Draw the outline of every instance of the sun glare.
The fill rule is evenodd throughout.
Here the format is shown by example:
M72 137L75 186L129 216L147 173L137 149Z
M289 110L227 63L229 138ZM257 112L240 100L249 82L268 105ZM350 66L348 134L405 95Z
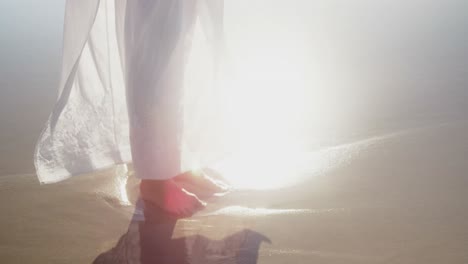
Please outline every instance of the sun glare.
M260 189L280 187L286 184L292 174L298 174L300 156L304 151L301 138L306 111L305 98L306 81L304 52L305 48L301 47L298 40L290 37L282 40L264 37L261 41L243 48L240 44L238 48L239 53L234 55L236 68L235 77L231 86L236 88L226 90L226 122L229 128L224 132L229 134L225 138L234 144L235 152L228 162L223 165L221 169L225 175L235 187Z
M221 134L223 148L228 150L229 159L218 168L235 187L256 189L282 187L294 174L298 174L298 163L305 151L304 141L307 134L305 128L307 113L310 112L307 94L311 78L307 73L307 56L308 49L302 36L293 32L283 32L279 39L277 31L273 30L251 39L235 38L229 39L228 55L231 72L221 83L221 107L216 108L220 116L216 119L211 118L209 97L212 93L206 87L210 84L202 83L202 76L214 67L207 58L209 52L203 48L202 41L195 41L192 57L196 62L190 66L194 73L189 79L191 85L200 87L188 92L186 107L195 104L202 105L203 110L197 113L186 111L186 129L190 133L199 135L194 144L204 145L213 144L216 136L207 128L197 133L189 130L200 125L195 122L204 118L210 120L210 126L219 119L223 128L215 133ZM206 89L202 97L199 92ZM192 168L200 165L192 163Z

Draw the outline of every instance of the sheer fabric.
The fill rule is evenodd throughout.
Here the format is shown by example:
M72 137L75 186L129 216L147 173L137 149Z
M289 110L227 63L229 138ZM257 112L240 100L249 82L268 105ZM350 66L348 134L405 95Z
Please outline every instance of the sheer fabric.
M219 156L219 150L212 143L209 148L201 143L210 135L202 135L200 128L216 124L214 96L217 83L217 73L223 48L222 33L222 21L223 3L219 0L68 0L66 7L62 72L61 76L58 101L38 141L34 158L38 177L42 183L52 183L77 175L132 161L132 153L138 177L163 179L172 176L197 164L202 164ZM133 146L133 154L130 147L130 141Z

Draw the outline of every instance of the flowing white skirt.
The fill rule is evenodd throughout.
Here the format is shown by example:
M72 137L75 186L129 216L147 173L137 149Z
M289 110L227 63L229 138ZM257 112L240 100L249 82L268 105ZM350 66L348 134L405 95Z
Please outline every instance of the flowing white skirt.
M58 101L38 141L34 158L38 177L42 183L51 183L66 179L71 176L86 173L124 163L133 162L138 177L152 179L166 179L190 168L195 164L203 164L217 155L216 147L200 147L207 136L200 128L215 124L214 108L210 109L210 103L215 95L215 75L219 48L220 18L217 14L222 8L222 1L197 0L68 0L66 7L62 72Z

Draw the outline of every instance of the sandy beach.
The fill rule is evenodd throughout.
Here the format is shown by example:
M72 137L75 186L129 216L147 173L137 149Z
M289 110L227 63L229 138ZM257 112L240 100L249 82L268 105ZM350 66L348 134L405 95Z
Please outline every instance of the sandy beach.
M0 212L0 259L5 263L243 263L466 263L468 258L468 202L466 189L468 165L466 161L468 138L468 123L457 122L418 128L349 144L347 153L342 145L336 148L338 152L346 153L346 158L320 174L315 173L302 178L302 182L287 188L264 190L238 190L212 201L206 209L187 219L176 220L149 205L134 205L137 198L137 181L131 177L126 186L131 205L125 205L120 186L112 170L96 174L79 177L57 184L40 186L34 175L17 175L0 177Z

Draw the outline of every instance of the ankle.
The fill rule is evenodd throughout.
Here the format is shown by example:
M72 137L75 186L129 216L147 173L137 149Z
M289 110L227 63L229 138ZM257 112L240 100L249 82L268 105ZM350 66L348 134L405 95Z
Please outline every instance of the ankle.
M163 186L170 180L156 180L143 179L140 183L140 192L144 195L149 192L151 193L157 191L161 191L159 190L164 189Z

